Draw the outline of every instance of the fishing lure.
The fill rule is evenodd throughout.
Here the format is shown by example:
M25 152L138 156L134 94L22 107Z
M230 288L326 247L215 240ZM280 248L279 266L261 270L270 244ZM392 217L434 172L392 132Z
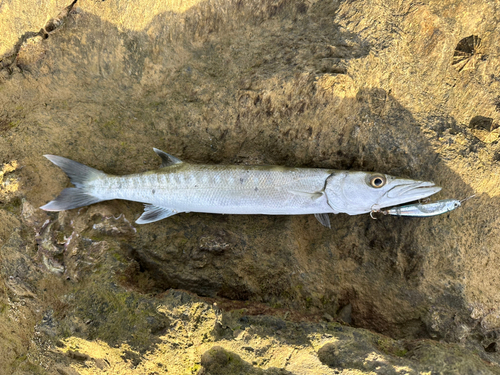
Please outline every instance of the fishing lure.
M385 215L401 216L422 217L427 217L440 215L445 213L450 212L461 206L463 202L475 196L475 195L469 197L462 200L448 199L426 204L420 203L402 206L394 207L387 210L373 210L371 213L371 217L374 218L372 214L374 212L379 212Z

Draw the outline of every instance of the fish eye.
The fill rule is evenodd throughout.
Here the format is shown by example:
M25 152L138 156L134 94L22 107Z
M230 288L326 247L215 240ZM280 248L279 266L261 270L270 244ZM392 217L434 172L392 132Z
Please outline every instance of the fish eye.
M383 187L386 183L387 181L385 177L386 176L379 175L375 175L377 176L372 176L370 179L370 185L375 188L379 188Z

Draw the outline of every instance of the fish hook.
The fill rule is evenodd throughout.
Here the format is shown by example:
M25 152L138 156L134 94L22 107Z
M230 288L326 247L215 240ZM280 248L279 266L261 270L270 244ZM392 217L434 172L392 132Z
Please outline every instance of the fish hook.
M377 220L377 218L373 216L374 213L378 213L380 212L384 214L385 216L386 214L385 212L380 210L380 208L375 209L374 206L378 205L376 204L375 204L371 206L370 217L375 220Z
M476 194L475 194L473 195L472 195L464 199L460 200L460 204L461 204L466 201L476 196Z

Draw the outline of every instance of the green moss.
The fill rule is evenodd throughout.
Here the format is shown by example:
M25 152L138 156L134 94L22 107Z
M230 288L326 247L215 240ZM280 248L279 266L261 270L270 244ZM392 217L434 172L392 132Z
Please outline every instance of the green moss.
M9 212L14 214L18 214L20 211L21 210L22 202L20 198L15 198L10 201L4 206L2 208Z
M82 321L88 321L92 323L88 325L88 338L102 340L113 346L127 341L135 350L143 351L150 347L155 337L151 335L151 331L159 331L169 326L168 318L157 311L154 304L137 293L129 292L111 283L102 285L98 280L94 280L94 285L88 285L82 289L76 288L74 293L76 297L74 314ZM71 319L67 319L61 326L61 331L65 337L76 334Z
M327 323L328 331L330 332L334 332L336 333L342 330L346 326L338 322L329 322Z
M109 254L113 257L112 258L119 262L124 263L128 262L127 261L127 260L122 252L114 250L115 249L111 248L109 249L108 250Z
M115 128L117 124L116 121L112 120L108 120L110 121L106 121L102 126L102 128Z
M323 295L319 298L322 305L324 307L330 304L331 302L331 300L324 295Z
M185 245L190 241L186 238L183 238L179 239L179 245Z
M104 122L100 124L98 124L98 127L102 133L103 136L107 138L113 138L121 132L123 128L121 127L119 122L113 119Z
M14 121L12 121L8 123L7 127L8 129L12 129L16 127L20 124L20 121L18 120Z
M195 374L197 374L201 368L201 365L199 364L194 364L188 371L188 373Z
M65 240L65 236L63 232L57 232L56 239L57 242L59 243L63 243L67 240Z
M400 349L402 350L397 350L394 354L399 357L405 357L408 352L408 350L404 349Z
M9 305L5 303L0 303L0 314L2 314L8 311L9 309Z
M220 347L213 347L203 354L202 359L202 363L206 364L208 372L220 373L235 374L239 374L248 373L250 366L246 363L236 354L228 351Z
M148 103L148 107L151 108L156 108L165 104L164 102L156 101L153 100Z
M99 233L97 233L94 231L91 232L85 233L82 233L82 238L87 237L85 238L89 238L94 242L98 242L102 241L106 239L106 237Z
M306 308L310 308L312 305L312 299L311 297L307 297L305 300L305 304Z
M22 355L17 358L16 359L13 364L13 368L17 369L16 373L23 373L35 375L43 375L47 374L47 371L38 365L34 364L35 363L30 362L26 355Z
M16 358L15 363L19 363L23 362L27 359L27 355L25 354L23 355L22 355Z
M390 355L400 357L404 357L408 352L406 349L401 346L398 342L391 339L389 338L381 337L377 340L376 344L379 349L384 353Z

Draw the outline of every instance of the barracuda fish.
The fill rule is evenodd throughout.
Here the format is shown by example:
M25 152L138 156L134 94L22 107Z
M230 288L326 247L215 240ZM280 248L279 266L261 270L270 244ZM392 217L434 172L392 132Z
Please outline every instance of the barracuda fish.
M47 211L59 211L72 209L112 199L121 199L145 203L145 211L135 223L142 224L154 222L179 213L191 212L229 214L299 215L313 213L322 225L330 227L329 213L346 213L350 215L362 214L425 198L442 190L432 183L399 178L377 173L308 168L298 168L270 166L220 165L202 165L185 163L173 156L155 148L153 149L163 161L160 169L143 173L120 176L113 176L66 158L52 155L44 155L68 175L75 187L64 189L56 199L40 208Z

